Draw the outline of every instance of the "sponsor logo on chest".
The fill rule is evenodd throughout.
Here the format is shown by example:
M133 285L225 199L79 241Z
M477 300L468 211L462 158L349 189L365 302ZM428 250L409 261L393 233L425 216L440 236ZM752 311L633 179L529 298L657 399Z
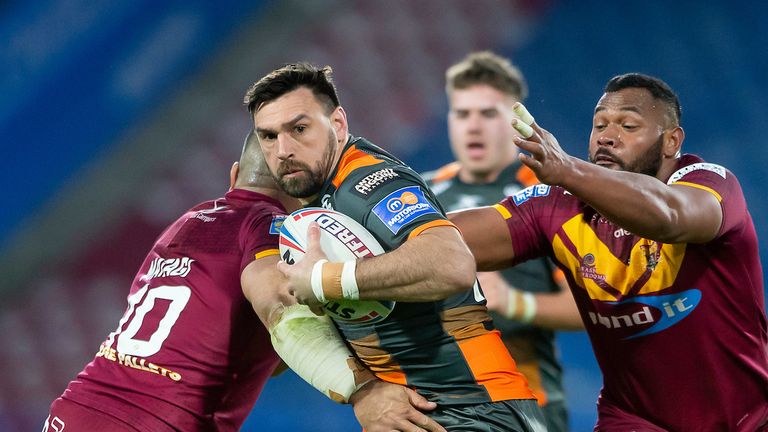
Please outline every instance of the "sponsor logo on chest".
M700 304L702 296L701 291L696 288L673 294L656 296L648 295L632 297L618 302L608 302L592 301L596 310L588 312L589 323L594 327L606 329L618 332L620 339L628 340L660 332L677 324L692 313Z

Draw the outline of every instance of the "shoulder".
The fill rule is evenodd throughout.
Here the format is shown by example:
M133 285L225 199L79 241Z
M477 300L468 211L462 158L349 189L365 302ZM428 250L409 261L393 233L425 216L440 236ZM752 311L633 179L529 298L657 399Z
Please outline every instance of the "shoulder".
M455 178L457 176L461 166L458 161L454 161L439 168L435 170L423 173L421 175L428 184L433 185L444 182L451 179Z
M689 154L685 154L679 159L678 168L667 180L667 184L672 184L680 181L691 174L695 176L707 176L716 175L725 180L729 175L734 176L731 172L721 165L712 163L706 162L701 158L695 155Z
M519 206L529 201L540 203L549 202L568 197L573 200L578 201L578 199L572 195L566 190L558 186L552 186L541 183L537 183L511 195L507 196L506 200L515 206Z

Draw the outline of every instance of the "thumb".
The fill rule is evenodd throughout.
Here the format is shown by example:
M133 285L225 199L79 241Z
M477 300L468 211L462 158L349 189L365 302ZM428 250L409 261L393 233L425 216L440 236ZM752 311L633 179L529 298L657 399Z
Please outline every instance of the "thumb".
M432 410L436 408L438 404L429 401L425 398L412 389L405 387L404 390L405 390L411 404L411 405L420 410Z
M286 262L282 261L277 262L277 268L283 275L287 277L291 268L291 265Z
M319 224L316 222L311 222L308 228L307 235L308 240L307 253L318 254L324 255L320 243L320 239L321 233Z

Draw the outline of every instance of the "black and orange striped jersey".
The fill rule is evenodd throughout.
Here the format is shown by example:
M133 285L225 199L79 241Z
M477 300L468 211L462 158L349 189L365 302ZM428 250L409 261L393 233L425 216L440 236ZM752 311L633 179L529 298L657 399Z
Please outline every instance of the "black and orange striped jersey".
M565 403L562 379L562 368L558 358L555 343L555 335L553 331L507 318L491 310L491 316L496 327L501 331L502 339L515 360L519 370L525 374L532 389L542 405L556 402ZM494 181L486 183L467 183L461 180L459 173L461 167L459 162L454 162L422 175L447 212L495 204L508 195L512 195L538 182L534 172L517 160L502 170ZM499 272L511 286L521 290L537 293L544 293L561 291L557 281L565 277L547 257L530 260ZM563 418L560 423L567 423L567 419ZM565 414L564 410L558 412Z
M768 326L765 313L763 278L754 226L738 181L732 173L721 166L705 162L695 155L683 155L667 183L673 187L693 187L709 192L721 203L723 219L717 236L707 243L667 244L640 237L607 220L582 201L562 188L540 184L508 197L495 207L507 221L516 262L546 254L554 258L565 273L583 319L604 378L599 400L597 430L752 431L761 429L768 419Z
M482 294L477 284L475 288L441 301L416 303L398 302L388 317L375 323L355 323L336 321L337 326L356 354L370 370L383 380L412 387L430 400L445 405L462 405L516 399L534 399L525 378L516 368L488 314ZM316 201L309 204L339 211L353 218L372 233L386 251L394 249L430 227L453 225L447 219L442 208L421 177L398 159L363 138L351 137L343 149L339 162L323 186Z

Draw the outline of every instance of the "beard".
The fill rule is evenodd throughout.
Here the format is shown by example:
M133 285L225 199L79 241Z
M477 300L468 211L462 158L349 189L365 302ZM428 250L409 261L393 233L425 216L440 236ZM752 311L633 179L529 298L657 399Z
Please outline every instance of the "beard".
M607 149L603 147L597 149L597 151L589 157L590 162L595 163L596 157L602 155L610 156L619 167L619 170L643 174L655 177L660 170L662 159L661 151L663 144L663 133L652 146L643 154L637 159L629 163L620 159Z
M327 145L323 155L315 164L314 170L308 164L291 159L284 160L279 165L277 169L277 174L273 173L273 177L284 192L295 198L309 198L319 193L330 172L330 166L335 156L336 138L332 131L329 132ZM287 173L301 171L302 175L286 178Z

